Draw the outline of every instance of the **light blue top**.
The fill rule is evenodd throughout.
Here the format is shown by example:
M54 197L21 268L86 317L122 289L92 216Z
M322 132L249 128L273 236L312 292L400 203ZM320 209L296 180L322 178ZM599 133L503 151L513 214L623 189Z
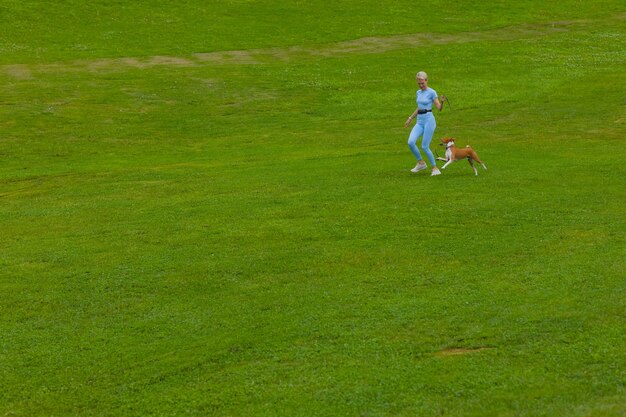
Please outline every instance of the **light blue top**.
M429 87L425 90L418 89L416 96L416 101L419 109L432 110L432 105L434 100L438 97L436 91Z

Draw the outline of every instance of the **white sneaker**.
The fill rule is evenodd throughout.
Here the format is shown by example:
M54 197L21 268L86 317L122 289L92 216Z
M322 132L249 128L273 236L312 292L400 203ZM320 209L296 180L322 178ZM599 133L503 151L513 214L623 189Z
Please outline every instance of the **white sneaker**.
M420 163L419 163L410 171L416 173L427 168L427 167L426 163L422 162Z
M433 176L440 175L441 173L441 172L436 166L432 171L431 176Z

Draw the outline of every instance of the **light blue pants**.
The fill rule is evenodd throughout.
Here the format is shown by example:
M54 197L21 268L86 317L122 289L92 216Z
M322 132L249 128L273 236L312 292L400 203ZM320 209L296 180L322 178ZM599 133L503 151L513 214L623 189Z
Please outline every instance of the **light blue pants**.
M408 146L418 161L423 159L422 158L418 148L416 145L417 139L422 136L421 148L425 153L432 166L436 166L436 164L434 156L430 149L430 145L436 126L436 121L432 113L427 113L419 116L416 124L411 131L408 141Z

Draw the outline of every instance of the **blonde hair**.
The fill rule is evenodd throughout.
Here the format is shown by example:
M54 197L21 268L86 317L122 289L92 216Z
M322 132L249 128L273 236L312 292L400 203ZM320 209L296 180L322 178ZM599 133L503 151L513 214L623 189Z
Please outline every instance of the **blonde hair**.
M425 71L421 71L416 74L416 79L423 79L427 81L428 79L427 73L423 72Z

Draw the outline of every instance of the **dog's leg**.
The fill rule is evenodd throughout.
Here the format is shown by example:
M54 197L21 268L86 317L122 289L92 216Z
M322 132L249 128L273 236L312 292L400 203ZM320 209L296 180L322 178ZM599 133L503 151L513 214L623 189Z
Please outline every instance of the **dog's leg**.
M480 163L485 170L487 170L486 166L480 159L474 150L472 150L471 156L476 162Z
M451 160L448 160L446 164L443 165L441 169L444 169L453 162L455 161L453 159L449 159Z
M448 161L446 158L438 157L437 156L436 160L444 161Z
M475 155L474 160L479 163L480 163L482 167L486 170L487 170L487 168L485 164L479 159L477 155Z
M476 167L475 167L471 156L468 156L467 159L469 163L474 171L476 176L478 175Z

